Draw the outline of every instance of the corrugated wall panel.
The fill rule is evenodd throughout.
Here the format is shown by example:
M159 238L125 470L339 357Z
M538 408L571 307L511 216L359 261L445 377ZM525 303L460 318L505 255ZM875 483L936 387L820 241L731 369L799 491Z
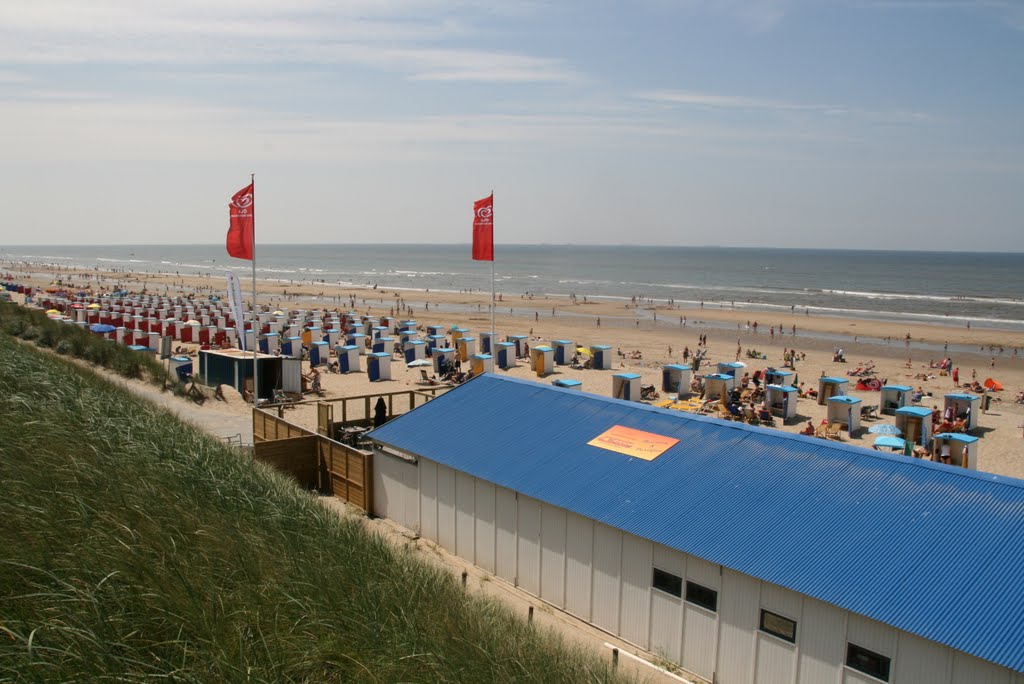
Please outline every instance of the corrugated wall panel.
M438 467L436 463L426 459L420 459L420 506L421 536L434 542L438 542L437 517L437 475Z
M519 496L517 500L518 510L518 560L517 567L518 585L526 591L535 595L540 596L540 559L541 505L539 501L525 496Z
M495 493L496 545L496 575L513 584L517 584L517 502L515 492L503 487L497 487Z
M439 465L437 472L438 532L438 543L444 548L454 553L456 544L456 522L455 518L456 500L455 471L448 467Z
M719 602L720 631L717 670L718 681L722 684L746 684L753 681L756 631L758 626L758 613L760 581L730 570L724 570L722 576L722 589Z
M953 669L953 651L947 647L906 633L898 634L897 657L894 664L892 681L899 684L951 684Z
M802 618L797 627L797 638L800 649L798 680L799 684L814 684L838 681L841 675L846 651L846 612L813 599L805 599L802 608Z
M717 614L687 602L684 605L684 614L682 660L681 664L686 669L710 681L714 676L717 654Z
M796 676L796 646L775 637L762 632L758 632L757 639L757 652L754 684L792 684Z
M622 534L622 579L620 616L621 637L646 648L649 642L650 608L650 596L652 580L652 544L648 541L629 534Z
M851 613L848 618L847 631L847 641L893 659L895 658L896 642L896 632L890 627L881 623Z
M476 564L475 549L475 479L471 476L461 472L456 472L456 554Z
M591 620L591 601L593 577L594 522L575 514L567 513L566 549L566 610L587 622Z
M622 550L622 532L597 523L594 527L593 578L592 613L594 623L613 634L619 634L619 611L621 580Z
M566 511L545 504L542 508L541 521L541 598L560 608L565 606L565 581Z
M962 653L958 653L954 655L953 672L953 684L1009 684L1011 673L1007 670Z
M416 463L408 463L404 471L404 478L402 495L404 504L404 524L411 531L421 535L419 491L420 487L419 480L420 475L418 462Z
M681 649L683 610L682 599L651 587L650 650L675 662L679 662L681 658ZM681 578L685 576L685 555L656 543L653 547L652 567ZM653 583L653 568L649 580Z
M495 486L482 480L475 480L476 532L476 564L488 572L495 573L496 562L495 557Z

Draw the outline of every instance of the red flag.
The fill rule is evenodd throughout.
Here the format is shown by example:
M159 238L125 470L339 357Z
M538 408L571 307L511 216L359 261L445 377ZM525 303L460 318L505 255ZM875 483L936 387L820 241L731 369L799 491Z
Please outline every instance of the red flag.
M252 260L254 256L253 244L254 240L254 185L251 184L238 192L233 196L229 205L229 213L230 221L226 244L228 254L235 258Z
M493 194L474 203L473 241L472 252L472 260L480 260L493 261Z

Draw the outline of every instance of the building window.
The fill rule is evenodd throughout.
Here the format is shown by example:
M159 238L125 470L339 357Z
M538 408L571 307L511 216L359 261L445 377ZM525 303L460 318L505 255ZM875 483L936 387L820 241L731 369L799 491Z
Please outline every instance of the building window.
M886 682L889 682L890 664L891 660L887 657L848 642L846 665L854 669Z
M654 567L653 574L653 587L658 590L679 598L682 598L682 585L683 581L681 577Z
M686 586L686 601L702 607L717 613L717 591L692 582L687 581Z
M796 643L796 621L784 617L775 613L762 609L760 616L760 630L792 643Z

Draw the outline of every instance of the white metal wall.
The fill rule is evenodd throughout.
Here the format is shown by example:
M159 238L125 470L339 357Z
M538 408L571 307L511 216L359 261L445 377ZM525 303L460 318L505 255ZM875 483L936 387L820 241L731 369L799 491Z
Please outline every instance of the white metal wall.
M891 658L891 682L895 684L1024 684L1024 676L813 599L640 538L421 458L417 465L386 455L375 458L374 512L421 531L422 536L552 604L640 646L677 662L698 676L724 684L877 684L878 680L844 666L848 641ZM718 611L711 611L651 587L654 567L684 579L703 586L718 591ZM762 608L798 622L795 644L758 630Z

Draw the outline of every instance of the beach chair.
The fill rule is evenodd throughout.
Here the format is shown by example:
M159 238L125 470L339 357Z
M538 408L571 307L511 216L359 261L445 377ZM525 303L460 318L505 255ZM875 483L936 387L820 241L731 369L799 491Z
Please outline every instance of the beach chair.
M814 435L816 437L827 439L828 425L823 423L818 426L815 430Z
M878 418L877 409L878 411L878 405L866 405L861 407L861 411L860 412L861 418L874 420Z
M841 435L843 424L838 422L828 424L825 437L832 439L840 440L842 439Z

